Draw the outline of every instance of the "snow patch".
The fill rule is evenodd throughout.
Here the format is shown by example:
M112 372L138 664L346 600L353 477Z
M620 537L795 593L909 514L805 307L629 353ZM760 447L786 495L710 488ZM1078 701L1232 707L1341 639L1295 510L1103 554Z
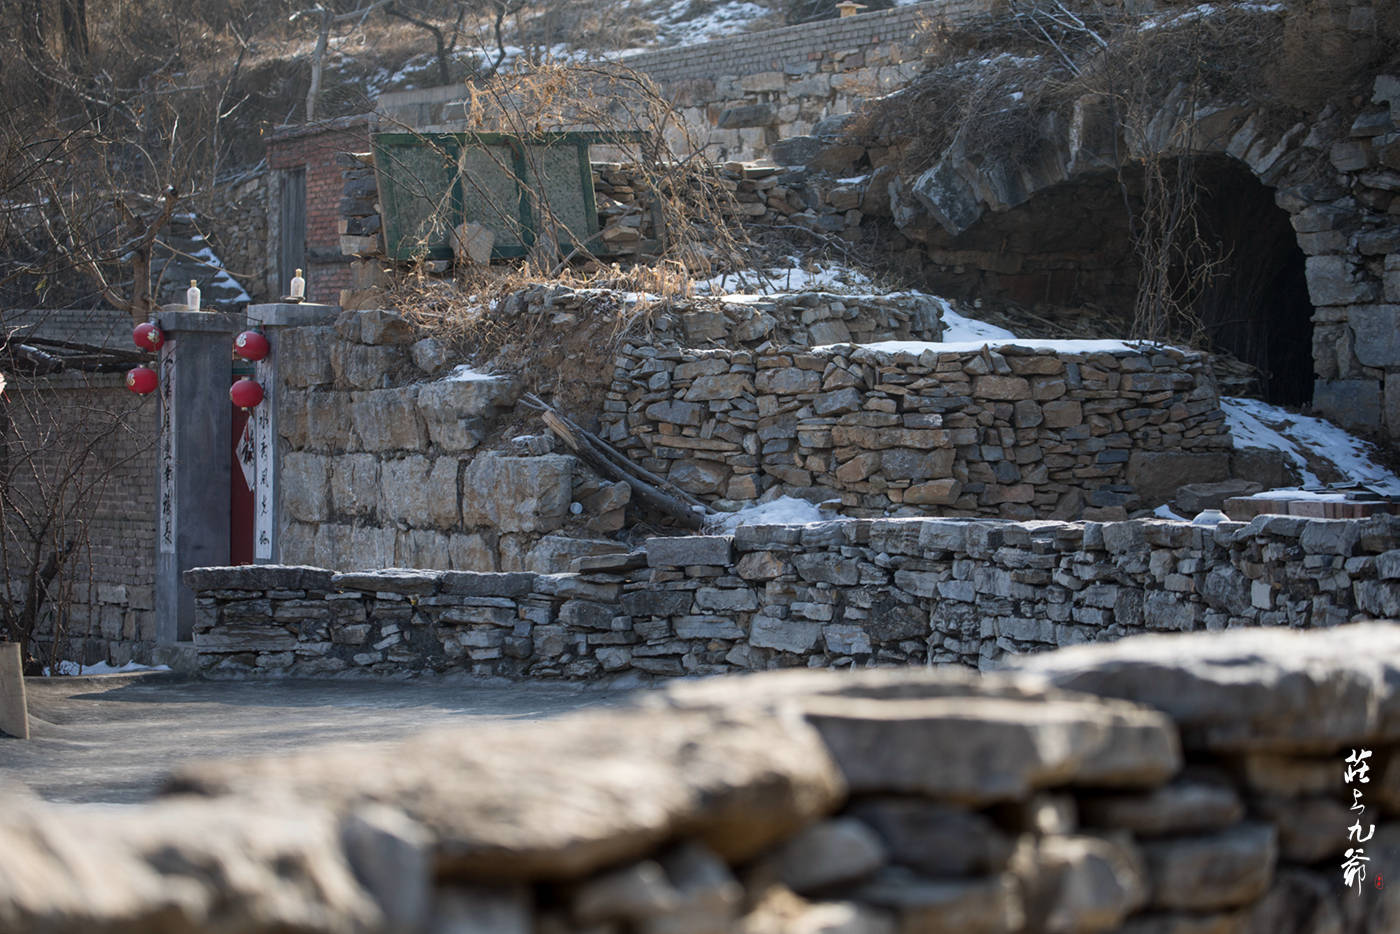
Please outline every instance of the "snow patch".
M149 666L134 662L130 662L120 666L113 666L105 662L101 662L90 665L84 665L71 661L60 661L56 667L56 672L52 672L49 667L45 667L42 672L45 677L51 676L55 673L61 676L97 675L151 671L171 671L168 665Z
M226 294L216 297L220 303L248 304L253 300L243 287L223 266L222 262L208 246L204 246L190 255L190 258L213 270L213 274L204 287L207 290L218 290Z
M721 515L712 520L713 532L732 532L740 526L769 525L805 525L829 520L831 516L822 512L817 506L805 500L787 496L783 496L766 503L746 507L736 512Z
M1361 484L1385 495L1400 495L1400 477L1375 461L1376 450L1373 445L1320 418L1296 414L1255 399L1227 397L1220 399L1236 448L1261 447L1283 452L1295 463L1302 477L1304 487L1318 488L1326 485L1309 468L1308 456L1331 463L1349 482Z
M450 373L443 377L443 381L485 381L499 379L497 375L480 372L465 364L455 366Z
M962 315L955 311L947 301L943 299L942 318L944 328L943 339L948 342L971 341L977 340L986 341L996 340L1000 341L1017 340L1017 335L1007 329L982 321Z
M792 257L788 266L771 268L761 272L751 271L725 274L695 283L695 291L699 294L723 295L729 301L746 295L761 296L822 289L848 291L859 289L872 289L874 285L869 277L849 267L837 265L808 269L801 266L796 257Z

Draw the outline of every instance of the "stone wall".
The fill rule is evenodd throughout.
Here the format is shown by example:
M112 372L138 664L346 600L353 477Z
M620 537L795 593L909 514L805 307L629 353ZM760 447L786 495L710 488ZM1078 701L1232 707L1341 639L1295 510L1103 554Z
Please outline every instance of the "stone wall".
M666 97L677 105L677 113L693 141L715 160L763 158L777 140L808 135L825 117L852 112L863 99L897 90L923 70L922 57L928 43L923 34L936 22L958 22L989 9L988 0L944 0L844 18L752 32L694 45L627 56L620 63L651 78ZM386 125L445 131L468 128L469 95L459 86L382 94L375 107ZM676 133L672 145L687 142Z
M1400 516L1330 521L1263 515L1247 524L1226 522L1213 529L1178 522L1138 520L1110 524L939 519L841 520L804 526L743 526L732 536L653 538L636 554L580 558L575 573L554 575L395 571L334 574L329 570L275 566L191 570L185 577L199 599L194 639L202 670L209 675L446 672L515 677L590 679L609 674L680 675L800 667L927 663L996 667L1009 655L1148 632L1212 630L1250 626L1281 628L1328 627L1360 618L1400 615Z
M570 455L554 453L550 437L492 438L492 450L480 450L483 441L512 415L521 387L514 378L454 370L437 340L422 337L398 314L380 310L342 312L331 324L278 329L272 394L283 451L277 488L281 506L280 561L329 567L397 566L484 571L561 571L573 557L626 547L598 538L621 530L632 491L625 483L601 480ZM662 304L649 316L656 340L759 347L839 333L879 339L936 337L941 329L937 302L919 295L856 298L815 292L760 300L680 299ZM536 285L506 297L496 313L514 324L545 319L558 326L614 315L620 294Z
M748 501L773 488L809 498L839 498L844 512L856 515L910 514L995 515L1023 519L1057 517L1127 518L1127 509L1164 502L1179 483L1225 479L1231 443L1209 366L1201 354L1168 348L1131 349L1105 341L1103 350L1037 350L1011 345L924 352L841 345L810 350L775 350L759 353L626 347L618 362L604 419L606 435L630 457L692 492ZM816 336L844 339L845 322L833 321Z
M404 319L387 311L342 312L333 324L282 329L277 338L277 431L283 444L278 490L281 509L279 553L283 562L488 570L557 569L558 562L598 545L539 542L571 521L570 504L603 491L596 483L588 488L573 456L546 453L524 457L497 451L477 452L491 420L513 405L521 389L513 380L472 375L455 379L438 342L419 338ZM629 491L624 485L610 485L612 504L588 518L607 516L610 530L618 528Z
M676 685L627 709L585 713L521 726L473 726L395 742L183 766L156 802L129 808L79 809L6 794L0 807L0 932L241 931L563 934L698 932L894 934L898 932L1218 932L1222 934L1382 934L1400 922L1394 867L1400 864L1400 626L1376 622L1314 633L1261 630L1142 638L1039 655L1009 673L982 676L946 669L852 673L798 672Z

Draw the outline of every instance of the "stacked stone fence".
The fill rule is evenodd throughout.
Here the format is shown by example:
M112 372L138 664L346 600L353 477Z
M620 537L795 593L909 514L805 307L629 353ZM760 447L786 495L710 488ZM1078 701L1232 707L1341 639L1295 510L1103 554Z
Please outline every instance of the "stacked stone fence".
M687 46L626 56L620 63L650 78L676 107L690 138L715 159L753 159L764 157L777 140L808 135L825 117L852 112L862 99L898 90L923 71L924 33L936 22L962 22L991 8L987 0L949 0L869 13L847 18L768 29ZM470 125L470 96L459 86L389 93L379 96L375 108L384 125L448 131ZM685 144L688 140L677 132L672 145Z
M279 558L286 563L328 566L389 565L482 571L559 570L577 555L625 547L598 538L622 529L631 493L628 485L595 477L571 455L553 453L549 438L523 435L498 450L481 448L497 425L515 409L520 383L509 376L453 373L445 349L392 311L346 311L320 325L278 328L272 397L283 451L277 488L281 509ZM941 328L937 301L921 295L852 297L817 292L754 301L690 299L671 301L651 315L655 339L756 347L822 336L833 329L871 339L936 338ZM538 286L508 296L497 311L503 318L567 323L615 313L620 296L610 292ZM570 510L575 502L584 510L577 518Z
M835 667L917 663L996 667L1009 655L1138 634L1260 626L1280 628L1330 627L1360 618L1400 616L1400 516L1334 521L1263 515L1247 524L1227 522L1213 528L1156 519L1103 524L943 519L847 519L803 526L741 526L734 535L652 538L638 553L580 558L569 574L505 574L388 570L335 574L329 570L276 566L192 569L185 577L198 598L194 639L201 669L208 675L462 672L485 677L591 679L630 672L633 676L707 674L787 667Z
M1022 662L1019 671L980 676L948 669L852 673L798 672L675 685L624 710L582 713L543 723L448 730L399 742L182 766L157 801L133 808L79 809L8 795L0 808L0 932L134 930L364 932L498 931L519 934L710 932L895 934L899 932L1219 932L1223 934L1378 934L1395 929L1400 903L1391 879L1400 860L1400 626L1373 622L1318 633L1243 631L1222 635L1155 636L1055 652Z
M844 512L856 515L910 514L999 515L1009 518L1127 518L1127 510L1163 502L1180 483L1225 479L1232 445L1208 361L1201 353L1104 342L1105 349L1050 350L1015 346L948 349L885 349L845 345L759 353L628 346L618 361L604 419L606 436L637 462L692 492L746 502L774 489L813 499L839 499ZM834 320L822 334L845 340L845 323Z

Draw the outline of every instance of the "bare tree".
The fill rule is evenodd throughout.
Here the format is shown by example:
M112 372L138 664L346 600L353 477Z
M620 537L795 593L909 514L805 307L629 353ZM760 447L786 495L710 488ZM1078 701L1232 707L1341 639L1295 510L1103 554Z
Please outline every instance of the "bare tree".
M5 327L0 364L9 375L8 385L0 396L0 639L21 642L27 672L54 665L63 654L76 606L96 603L92 592L85 593L79 566L86 567L88 592L92 590L94 516L101 509L105 496L139 478L130 476L151 442L136 426L142 405L98 373L129 364L116 358L101 363L90 358L65 363L59 354L52 357L56 363L36 365L32 355L24 353L27 339L38 329Z

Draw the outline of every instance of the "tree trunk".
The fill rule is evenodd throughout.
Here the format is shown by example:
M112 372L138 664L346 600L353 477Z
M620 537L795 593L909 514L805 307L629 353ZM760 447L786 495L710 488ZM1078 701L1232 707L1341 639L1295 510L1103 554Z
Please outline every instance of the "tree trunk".
M87 23L87 0L60 0L60 13L66 63L76 72L85 72L89 53L89 43Z

